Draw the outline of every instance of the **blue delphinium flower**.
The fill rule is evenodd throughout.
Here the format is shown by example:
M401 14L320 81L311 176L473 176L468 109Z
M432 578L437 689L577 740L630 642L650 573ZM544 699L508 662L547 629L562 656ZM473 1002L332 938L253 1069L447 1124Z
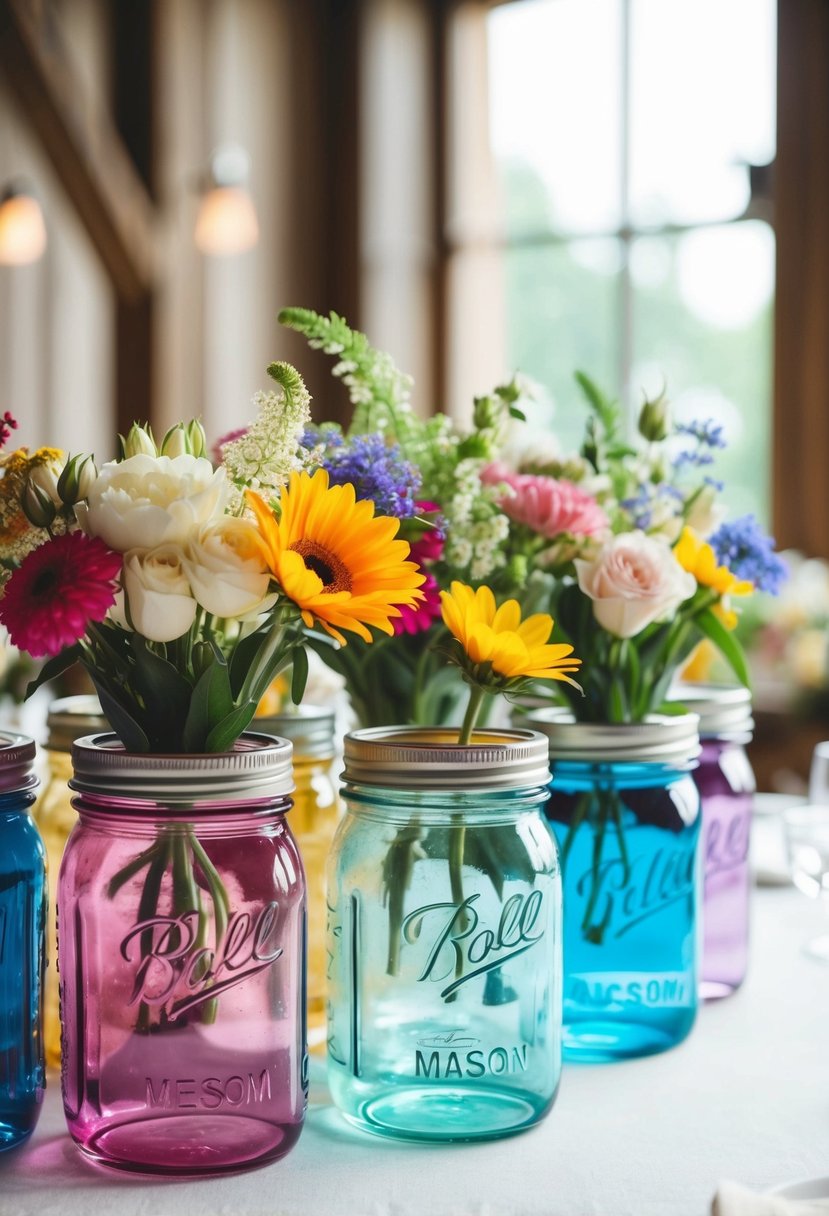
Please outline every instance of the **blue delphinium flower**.
M375 433L344 438L336 429L324 427L307 431L303 439L304 445L312 448L320 444L324 447L320 463L328 472L330 485L354 484L357 499L369 499L373 501L377 513L407 519L417 514L416 495L420 488L419 471L402 457L399 445L388 445L383 436Z
M685 500L682 492L668 482L654 483L643 483L638 486L636 495L621 501L621 506L631 513L633 527L646 531L653 525L655 513L658 521L663 520L666 508L675 515Z
M720 564L724 565L739 578L751 581L757 589L774 595L778 593L788 575L786 563L774 551L774 540L763 531L753 514L749 514L733 521L722 524L710 538L710 543Z
M712 419L705 420L695 420L688 423L676 423L675 428L676 433L695 439L702 446L711 448L724 449L727 445L723 435L723 426Z

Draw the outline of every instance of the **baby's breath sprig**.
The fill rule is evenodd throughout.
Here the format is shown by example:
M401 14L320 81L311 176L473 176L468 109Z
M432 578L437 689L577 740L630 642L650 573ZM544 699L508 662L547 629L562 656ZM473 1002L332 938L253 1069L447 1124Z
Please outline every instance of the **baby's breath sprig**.
M288 483L291 473L303 467L300 441L310 422L310 396L302 378L293 366L283 362L269 364L268 373L278 386L276 391L258 392L252 401L258 410L258 417L240 436L223 445L222 456L228 477L240 494L243 489L252 488L267 496L275 494Z

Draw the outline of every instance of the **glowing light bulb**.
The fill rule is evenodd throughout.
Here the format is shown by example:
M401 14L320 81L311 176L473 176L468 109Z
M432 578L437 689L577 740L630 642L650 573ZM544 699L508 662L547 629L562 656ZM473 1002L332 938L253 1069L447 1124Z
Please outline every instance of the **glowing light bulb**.
M42 209L36 197L25 188L12 186L5 193L0 201L0 263L8 265L25 265L36 261L43 255L47 241L46 231Z

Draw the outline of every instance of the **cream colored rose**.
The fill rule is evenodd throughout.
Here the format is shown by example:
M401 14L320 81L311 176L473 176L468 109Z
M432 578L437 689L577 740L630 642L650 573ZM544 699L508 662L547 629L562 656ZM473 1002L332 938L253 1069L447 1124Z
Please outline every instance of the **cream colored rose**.
M194 538L200 527L222 514L230 496L224 468L214 470L209 460L188 455L171 457L139 454L122 461L106 463L91 486L87 503L78 505L76 512L79 522L87 534L100 537L113 550L122 553L138 549L153 550L163 544L184 545Z
M151 641L167 642L182 636L192 625L197 609L183 565L183 554L179 546L167 544L146 552L133 552L125 556L122 577L126 595L127 619L135 631Z
M595 618L602 627L615 636L623 638L633 637L651 623L667 616L696 591L696 579L680 566L667 542L636 531L611 537L593 561L575 560L579 588L592 600Z
M274 602L275 597L268 594L270 575L267 570L264 550L257 528L247 520L226 516L202 527L196 540L188 546L184 562L184 570L195 598L206 611L220 618L236 618L261 611Z

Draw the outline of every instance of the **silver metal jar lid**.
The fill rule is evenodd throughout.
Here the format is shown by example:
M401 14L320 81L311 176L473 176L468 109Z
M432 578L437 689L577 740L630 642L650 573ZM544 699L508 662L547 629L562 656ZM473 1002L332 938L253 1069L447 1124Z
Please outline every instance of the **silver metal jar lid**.
M458 728L379 727L355 731L345 736L343 781L355 785L369 785L404 790L431 790L492 792L525 787L541 787L550 782L547 740L532 730L475 730L472 744L461 745L457 742Z
M109 731L111 728L101 708L98 698L93 695L75 695L55 700L50 704L47 717L48 736L46 745L49 750L60 752L70 752L73 743L77 738L94 733Z
M116 734L91 735L76 740L72 746L73 778L68 785L77 792L126 798L145 799L172 805L215 803L264 800L288 795L295 789L292 768L292 744L286 740L248 731L230 752L207 754L143 754L126 752Z
M699 715L699 733L701 738L718 739L734 742L749 742L752 736L754 725L750 690L742 686L707 684L677 684L673 685L668 698Z
M329 759L335 754L335 710L319 706L302 704L286 712L259 717L253 721L257 730L292 740L295 757Z
M666 764L684 764L700 755L697 714L672 715L650 715L642 722L625 724L588 723L575 721L569 709L548 708L531 713L525 720L528 726L548 737L551 760L573 760L585 762L648 762Z
M32 770L36 753L35 743L30 737L10 731L1 731L0 736L0 794L27 791L37 786L40 782Z

